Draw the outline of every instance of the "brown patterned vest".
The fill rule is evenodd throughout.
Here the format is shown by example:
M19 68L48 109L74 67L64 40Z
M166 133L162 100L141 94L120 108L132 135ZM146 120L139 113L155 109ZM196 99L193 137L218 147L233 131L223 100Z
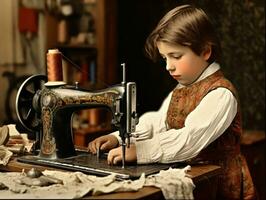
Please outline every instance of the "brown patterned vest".
M238 105L238 110L236 115L231 124L221 136L200 152L200 154L187 162L191 164L196 163L207 163L220 165L223 169L223 173L221 176L221 183L222 187L218 187L218 198L227 199L234 199L254 197L254 189L251 177L244 158L240 152L240 138L242 131L240 108ZM198 105L204 97L206 95L211 91L220 87L229 89L238 100L237 92L232 83L225 78L220 70L204 79L189 86L174 90L172 95L167 114L167 122L170 129L178 129L182 128L187 117ZM244 170L244 176L246 177L243 178L242 170Z
M183 127L185 120L189 113L193 111L197 106L205 95L211 91L219 87L223 87L228 89L232 92L235 97L237 97L236 91L232 84L226 79L224 77L220 70L210 76L190 86L179 89L174 89L172 97L168 110L167 121L169 128L179 129ZM207 157L207 161L215 159L215 160L219 159L223 160L225 158L219 158L227 155L228 155L228 152L232 152L239 153L240 145L240 136L242 132L241 123L240 112L237 112L237 114L229 128L226 131L220 138L210 145L204 150L201 153L197 158L197 160L201 159L201 161L205 160L205 157Z

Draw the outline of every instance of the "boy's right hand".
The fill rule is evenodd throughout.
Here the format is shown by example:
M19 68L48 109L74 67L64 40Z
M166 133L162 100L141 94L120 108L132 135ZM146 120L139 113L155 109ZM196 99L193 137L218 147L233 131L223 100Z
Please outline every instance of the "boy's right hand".
M108 150L112 149L118 146L119 143L117 139L114 135L105 135L100 137L99 137L92 141L88 144L88 151L94 154L98 153L97 152L98 147L101 151Z

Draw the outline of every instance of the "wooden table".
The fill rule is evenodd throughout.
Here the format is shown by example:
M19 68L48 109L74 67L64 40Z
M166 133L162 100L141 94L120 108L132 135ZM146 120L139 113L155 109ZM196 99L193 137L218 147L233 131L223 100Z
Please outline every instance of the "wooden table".
M218 175L221 173L221 169L219 166L211 165L193 165L190 172L187 174L191 175L193 181L196 186L193 193L196 200L200 199L204 200L209 199L215 199L217 188ZM160 189L155 187L144 187L136 192L124 192L107 194L96 196L85 196L84 199L149 199L158 200L164 199L163 195ZM24 168L26 171L34 167L34 168L38 169L43 170L47 169L54 170L56 169L51 167L46 167L38 165L34 165L18 162L15 157L9 161L8 165L4 166L0 165L0 171L11 172L21 172Z

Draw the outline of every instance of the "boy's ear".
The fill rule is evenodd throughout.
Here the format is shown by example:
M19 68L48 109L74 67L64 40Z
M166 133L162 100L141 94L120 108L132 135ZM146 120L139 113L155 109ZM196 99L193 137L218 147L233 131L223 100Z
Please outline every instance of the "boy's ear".
M203 50L202 55L205 61L206 59L206 61L210 58L212 51L211 45L207 44Z

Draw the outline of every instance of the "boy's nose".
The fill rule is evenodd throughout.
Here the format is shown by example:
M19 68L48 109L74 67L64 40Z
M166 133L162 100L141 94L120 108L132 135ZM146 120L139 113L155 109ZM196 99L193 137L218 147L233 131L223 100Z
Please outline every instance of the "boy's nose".
M175 66L169 62L167 62L166 66L166 70L169 71L174 71L175 70Z

